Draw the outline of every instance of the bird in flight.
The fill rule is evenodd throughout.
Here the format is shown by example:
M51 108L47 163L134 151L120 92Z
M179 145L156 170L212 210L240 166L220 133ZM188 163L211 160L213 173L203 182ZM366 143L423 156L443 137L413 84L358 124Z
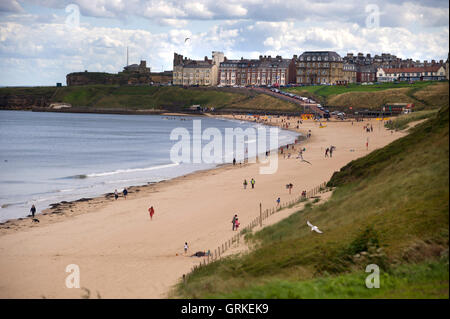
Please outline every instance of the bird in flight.
M307 221L307 224L310 228L311 226L311 231L314 231L318 233L322 233L323 232L319 230L317 226L312 225L309 221Z
M187 40L190 40L190 38L185 38L185 44Z

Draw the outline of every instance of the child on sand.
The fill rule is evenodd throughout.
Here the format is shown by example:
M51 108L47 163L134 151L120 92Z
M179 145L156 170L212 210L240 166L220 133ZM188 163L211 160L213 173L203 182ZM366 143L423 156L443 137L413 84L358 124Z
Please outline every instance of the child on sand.
M245 179L243 183L244 189L246 189L248 183L246 179Z
M123 195L125 199L126 199L128 192L126 188L124 188L123 191Z
M278 197L276 201L277 203L277 208L280 204L280 197Z
M114 194L115 200L117 200L119 195L118 196L118 192L116 188Z
M184 253L186 254L188 249L188 245L187 242L185 242L184 247Z
M254 189L255 183L255 181L252 177L251 181L252 189Z

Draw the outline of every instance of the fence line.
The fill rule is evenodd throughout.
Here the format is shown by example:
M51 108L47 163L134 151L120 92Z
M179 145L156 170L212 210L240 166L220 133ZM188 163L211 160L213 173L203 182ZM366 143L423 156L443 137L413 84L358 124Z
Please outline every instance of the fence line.
M233 247L233 243L234 244L239 247L240 237L245 236L246 232L251 232L254 227L258 225L262 226L262 221L268 218L272 215L280 211L284 208L292 206L300 202L314 197L323 190L325 190L327 182L320 183L321 184L306 192L306 196L299 195L295 198L285 202L281 203L277 206L270 208L265 209L263 213L261 203L260 206L260 212L259 216L255 218L240 231L231 238L220 245L212 252L208 250L209 254L207 259L203 259L199 264L192 267L191 272L195 271L195 270L212 262L216 261L229 249ZM185 282L190 273L183 275L183 282Z

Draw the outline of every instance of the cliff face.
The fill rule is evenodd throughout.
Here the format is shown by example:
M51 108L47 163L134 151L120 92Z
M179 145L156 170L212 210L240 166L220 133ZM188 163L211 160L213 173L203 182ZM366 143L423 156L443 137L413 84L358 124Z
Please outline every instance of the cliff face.
M34 107L45 107L49 106L50 102L49 98L44 96L34 95L0 95L0 108L5 109L30 109Z
M161 75L153 73L121 72L117 74L104 73L98 72L79 72L75 73L71 73L66 76L66 81L68 86L93 85L141 85L150 84L151 82L158 83L166 83L171 81L172 77L165 74Z

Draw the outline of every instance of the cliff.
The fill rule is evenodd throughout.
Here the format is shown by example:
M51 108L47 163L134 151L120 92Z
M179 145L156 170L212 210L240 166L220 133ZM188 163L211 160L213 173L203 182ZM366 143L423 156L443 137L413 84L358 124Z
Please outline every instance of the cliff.
M67 86L96 85L142 85L154 83L169 83L172 79L172 72L152 73L122 72L115 74L100 72L75 72L67 75L66 78Z

